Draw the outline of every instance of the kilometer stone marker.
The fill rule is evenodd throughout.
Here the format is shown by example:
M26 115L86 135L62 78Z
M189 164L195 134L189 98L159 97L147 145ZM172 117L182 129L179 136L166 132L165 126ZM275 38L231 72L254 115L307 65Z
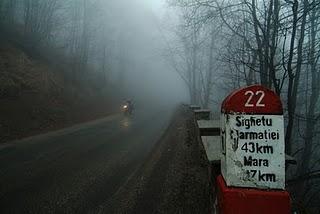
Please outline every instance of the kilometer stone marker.
M222 110L221 119L222 125L221 130L223 154L221 164L222 174L226 182L227 186L256 188L263 189L285 189L285 164L284 141L284 132L283 111L280 99L274 92L262 86L254 85L236 91L228 96L223 102L221 112Z

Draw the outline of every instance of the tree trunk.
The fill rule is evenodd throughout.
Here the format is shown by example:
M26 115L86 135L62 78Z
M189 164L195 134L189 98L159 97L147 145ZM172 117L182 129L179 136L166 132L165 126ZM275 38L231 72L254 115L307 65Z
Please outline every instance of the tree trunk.
M295 108L295 104L292 99L293 95L294 96L293 92L293 88L295 76L293 72L292 65L293 58L295 46L296 33L297 29L298 15L298 0L294 0L292 7L293 20L292 27L292 32L290 44L289 56L287 64L288 80L287 106L288 112L288 123L286 129L285 142L286 148L286 152L287 154L291 154L291 139L293 127L294 119Z
M315 117L316 105L319 99L320 89L319 85L320 77L319 73L317 70L317 63L316 58L319 56L316 56L316 49L315 51L316 43L317 26L316 19L316 12L317 11L313 10L310 19L310 50L309 61L311 76L311 90L310 101L307 112L306 124L305 131L304 146L301 163L299 165L298 169L298 173L300 176L305 174L309 172L311 159L312 159L313 143L314 134L316 123ZM300 193L305 191L305 187L306 183L302 181L298 189Z
M258 25L259 25L259 21L257 17L256 10L256 0L252 0L251 2L252 6L252 12L253 24L255 35L257 47L257 50L259 59L259 63L260 83L265 86L269 85L268 84L268 76L265 69L265 64L264 60L265 60L263 52L262 42L260 36Z
M214 46L215 42L214 29L212 29L211 34L211 41L209 51L209 64L206 77L206 84L204 94L204 108L208 108L209 107L209 103L210 95L212 88L213 85L212 82L213 75L214 59L213 55L214 51Z

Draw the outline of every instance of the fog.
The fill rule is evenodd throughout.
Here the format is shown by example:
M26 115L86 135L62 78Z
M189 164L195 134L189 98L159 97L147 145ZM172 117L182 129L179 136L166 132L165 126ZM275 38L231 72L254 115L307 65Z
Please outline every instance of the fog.
M166 103L173 103L186 102L188 98L185 85L181 79L168 63L164 53L166 50L166 36L162 24L164 9L164 1L156 1L136 0L134 1L117 1L118 10L122 12L118 20L114 20L113 24L117 24L121 33L120 43L125 45L123 53L127 61L124 78L124 84L125 90L130 91L132 97L139 99L146 98L146 97Z
M215 119L219 119L221 102L231 92L244 86L259 84L271 89L281 98L284 108L286 153L297 159L298 164L287 169L287 179L297 206L311 207L319 212L319 159L320 151L319 142L320 124L320 7L319 0L289 1L274 0L270 1L216 0L212 1L198 0L0 0L0 40L7 45L4 49L5 55L0 61L0 98L21 100L25 92L37 94L41 99L45 97L49 101L64 101L66 97L77 103L85 102L83 97L95 97L98 107L104 100L107 108L112 105L118 107L125 99L133 99L139 109L157 106L163 108L183 102L211 109L215 115ZM53 107L53 115L63 112L58 110L59 105ZM42 103L45 109L49 110L47 103ZM30 113L34 112L31 101ZM8 124L13 119L8 117ZM2 117L10 114L2 113ZM18 124L14 122L12 129ZM22 106L17 101L16 106Z
M82 1L70 0L64 1L58 0L42 2L35 0L29 5L22 2L15 2L12 14L15 23L19 26L26 26L22 29L24 36L24 45L29 50L37 51L48 60L62 68L73 82L87 82L89 79L93 87L104 88L109 91L108 87L112 87L112 94L123 99L144 100L145 103L179 103L188 99L185 84L169 64L165 56L167 46L166 42L167 32L163 30L163 21L166 8L165 1L129 0L114 0L104 1L98 0Z
M163 13L165 9L163 1L152 1L154 2L139 0L120 0L115 1L109 1L103 4L102 10L104 14L101 16L106 20L102 22L107 32L105 39L98 41L99 46L107 46L113 57L109 58L110 68L110 81L117 86L120 86L125 93L123 99L130 98L139 102L143 105L146 103L169 103L173 104L187 101L188 97L186 91L185 84L168 63L164 57L166 49L166 36L162 28ZM95 61L91 65L99 69L99 61L101 53L98 47L95 53ZM100 30L93 25L93 29L96 29L96 34L90 37L99 37Z

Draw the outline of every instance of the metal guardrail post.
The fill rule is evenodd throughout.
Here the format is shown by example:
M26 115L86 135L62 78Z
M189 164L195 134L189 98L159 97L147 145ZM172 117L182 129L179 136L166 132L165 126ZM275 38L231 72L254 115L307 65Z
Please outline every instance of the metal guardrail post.
M195 118L197 120L210 120L211 116L211 111L208 109L196 109L198 110L194 110Z
M197 105L190 105L190 109L192 110L196 110L201 109L201 107Z

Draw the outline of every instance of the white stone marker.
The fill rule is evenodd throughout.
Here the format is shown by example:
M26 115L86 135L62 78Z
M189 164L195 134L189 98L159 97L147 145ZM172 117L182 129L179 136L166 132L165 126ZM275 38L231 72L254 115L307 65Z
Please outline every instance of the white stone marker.
M227 186L256 188L261 189L285 189L285 160L283 111L280 99L274 92L262 86L254 85L236 91L229 95L224 101L222 105L221 123L222 149L221 170Z

